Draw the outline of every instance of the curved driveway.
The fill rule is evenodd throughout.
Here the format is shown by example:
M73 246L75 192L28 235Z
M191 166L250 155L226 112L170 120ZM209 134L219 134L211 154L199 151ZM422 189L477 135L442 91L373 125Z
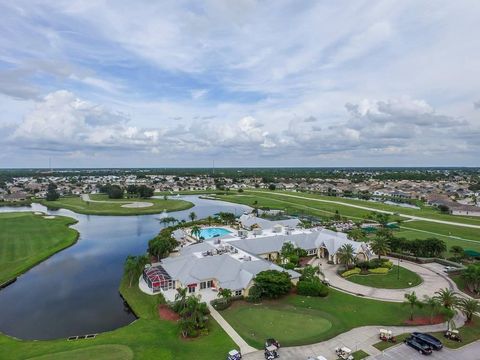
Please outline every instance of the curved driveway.
M404 302L404 293L414 291L421 300L424 295L432 296L438 290L444 288L455 289L452 282L446 279L447 277L425 266L403 260L399 263L403 267L418 274L422 278L423 282L419 285L414 287L402 289L386 289L374 288L354 283L343 278L337 274L337 270L341 265L331 265L326 263L325 259L320 259L324 261L316 260L316 263L320 262L324 275L329 281L332 287L352 294L379 300L397 302ZM396 265L397 259L389 259Z

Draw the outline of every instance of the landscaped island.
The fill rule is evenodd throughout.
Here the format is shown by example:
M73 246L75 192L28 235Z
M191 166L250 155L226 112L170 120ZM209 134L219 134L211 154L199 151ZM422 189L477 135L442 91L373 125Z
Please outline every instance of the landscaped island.
M36 214L28 212L16 212L12 213L0 213L0 284L9 281L55 253L75 243L79 235L76 230L69 228L69 226L77 222L74 219L62 216L46 216L42 214Z
M183 200L160 199L152 198L134 198L112 199L105 195L97 194L93 195L78 197L63 197L53 201L40 200L39 202L51 209L58 209L63 208L73 211L77 213L93 215L134 215L157 214L165 211L170 212L184 210L193 207L193 203Z

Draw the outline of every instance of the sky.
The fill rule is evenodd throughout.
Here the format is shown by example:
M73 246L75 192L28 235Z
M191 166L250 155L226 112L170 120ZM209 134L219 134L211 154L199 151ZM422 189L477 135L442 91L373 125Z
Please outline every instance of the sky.
M257 166L480 166L480 2L473 0L291 1L220 0L190 1L150 1L0 0L0 167L48 167L50 160L53 167L201 167L215 165L220 167Z

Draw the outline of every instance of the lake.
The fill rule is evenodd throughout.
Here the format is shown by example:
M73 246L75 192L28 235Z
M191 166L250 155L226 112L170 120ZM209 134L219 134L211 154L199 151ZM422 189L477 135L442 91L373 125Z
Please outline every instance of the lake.
M78 230L80 234L79 240L75 245L56 254L19 277L17 281L0 291L0 332L22 339L50 339L109 331L130 323L136 319L121 299L118 289L123 272L123 264L126 256L146 253L147 244L163 227L158 220L161 215L121 216L102 216L77 214L68 210L51 211L38 203L29 207L0 207L0 212L15 211L41 211L49 214L69 216L79 221L72 227ZM203 218L221 211L234 213L238 216L250 208L246 206L212 200L202 199L197 196L181 196L196 205L188 210L168 213L179 220L188 220L188 214L193 210L199 218Z

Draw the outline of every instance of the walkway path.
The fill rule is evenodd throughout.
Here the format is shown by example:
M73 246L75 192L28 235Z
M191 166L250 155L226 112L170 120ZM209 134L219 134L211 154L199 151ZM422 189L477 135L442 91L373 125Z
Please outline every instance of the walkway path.
M218 312L209 302L207 302L211 315L239 347L242 355L248 354L254 352L258 352L258 350L247 344L247 343L233 328Z
M453 282L447 280L447 277L442 276L426 266L403 260L401 262L401 266L416 273L422 278L423 282L419 285L414 287L403 289L388 289L374 288L354 283L343 278L336 273L340 265L333 265L329 264L323 259L317 259L314 263L321 263L320 267L325 276L329 281L332 287L352 294L385 301L400 302L404 301L404 294L407 292L415 291L418 297L422 299L424 295L432 296L438 289L447 288L454 289ZM389 259L396 264L397 259Z
M345 346L355 351L362 349L371 355L377 355L382 353L371 345L379 342L378 334L380 328L385 328L385 326L366 326L353 329L326 341L310 345L282 348L280 350L280 355L282 359L297 360L304 360L311 357L322 355L328 359L337 359L334 350L335 348ZM443 322L442 324L412 327L406 326L386 327L396 335L413 331L430 332L442 331L446 329L446 326ZM264 359L263 351L259 351L251 353L244 357L247 360L257 360ZM462 326L464 322L464 318L460 316L456 316L455 322L458 326Z
M289 194L279 193L275 193L275 195L280 196L289 197L318 202L328 203L351 207L366 210L394 215L398 215L404 217L414 220L418 220L437 223L457 226L464 227L480 229L480 225L469 224L465 223L459 223L455 222L436 219L422 217L404 214L397 212L382 210L374 208L337 201L320 199L313 198L295 195ZM251 193L261 194L265 195L265 192L253 191L248 191Z

